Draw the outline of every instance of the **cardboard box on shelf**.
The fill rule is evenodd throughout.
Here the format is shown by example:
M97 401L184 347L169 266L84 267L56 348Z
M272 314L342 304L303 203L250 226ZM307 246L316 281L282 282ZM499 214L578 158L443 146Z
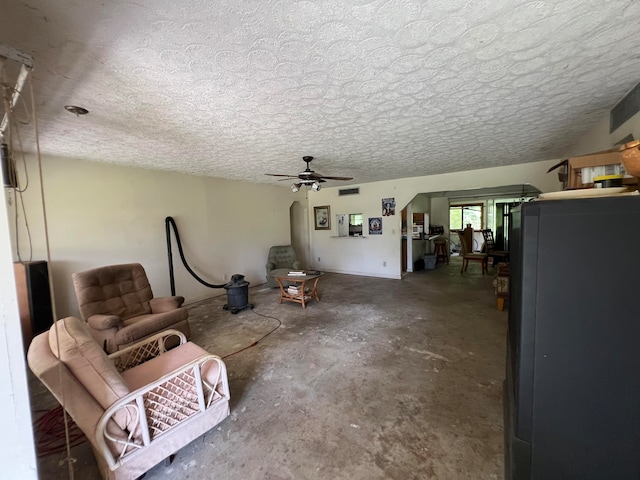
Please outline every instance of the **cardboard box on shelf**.
M572 189L591 188L594 186L593 181L593 177L601 175L624 174L625 172L622 164L621 153L618 148L570 158L562 161L549 169L547 173L552 171L558 169L558 176L563 185L563 190ZM638 177L625 176L623 179L623 185L633 186L638 184Z

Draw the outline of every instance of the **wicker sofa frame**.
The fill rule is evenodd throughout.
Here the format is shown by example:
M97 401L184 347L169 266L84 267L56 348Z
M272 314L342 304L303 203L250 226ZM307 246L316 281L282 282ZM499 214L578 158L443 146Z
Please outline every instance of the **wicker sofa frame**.
M190 442L212 428L229 415L229 389L225 364L220 358L207 352L186 339L182 332L171 330L157 334L108 356L100 348L87 331L83 321L72 316L57 322L47 331L34 338L28 352L28 362L31 369L63 406L90 442L102 477L106 480L134 480ZM102 395L105 388L118 397L114 402ZM180 344L167 351L166 344L176 344L176 338ZM71 339L56 340L71 331ZM61 346L64 342L71 343L71 347ZM95 367L97 372L92 371L87 376L87 371Z

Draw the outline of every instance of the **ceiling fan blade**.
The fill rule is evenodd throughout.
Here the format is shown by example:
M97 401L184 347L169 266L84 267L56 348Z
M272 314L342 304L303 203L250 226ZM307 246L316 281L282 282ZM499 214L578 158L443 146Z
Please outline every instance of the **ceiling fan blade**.
M353 177L325 176L310 169L310 163L314 158L310 156L302 157L306 164L306 170L295 175L283 174L264 174L269 176L284 177L278 181L286 181L293 180L296 185L305 185L309 186L316 183L323 183L329 180L335 180L346 181L353 180Z
M341 180L345 181L349 180L353 180L353 177L346 177L328 176L319 176L319 178L327 179L332 180Z

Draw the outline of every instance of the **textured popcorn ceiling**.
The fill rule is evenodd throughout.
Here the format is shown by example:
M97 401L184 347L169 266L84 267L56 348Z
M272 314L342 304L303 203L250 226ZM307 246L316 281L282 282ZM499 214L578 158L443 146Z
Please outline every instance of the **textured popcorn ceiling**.
M511 0L387 0L277 1L257 0L141 1L7 0L0 2L0 42L33 55L42 153L46 154L259 182L279 183L263 173L297 173L304 169L303 154L316 157L311 167L323 174L355 177L354 182L327 182L327 187L557 158L640 81L640 2L636 0L577 0L533 1ZM62 110L67 103L86 107L92 113L78 118ZM31 145L25 128L25 144Z

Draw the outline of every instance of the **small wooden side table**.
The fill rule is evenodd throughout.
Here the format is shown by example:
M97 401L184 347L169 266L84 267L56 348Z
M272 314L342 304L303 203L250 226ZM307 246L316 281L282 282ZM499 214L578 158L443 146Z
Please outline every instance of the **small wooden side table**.
M279 303L286 301L300 303L306 309L306 303L314 298L318 301L320 301L317 289L317 285L322 273L316 273L314 272L303 275L296 275L276 276L275 278L279 285L280 293ZM290 293L288 289L289 285L294 285L299 286L300 293Z

